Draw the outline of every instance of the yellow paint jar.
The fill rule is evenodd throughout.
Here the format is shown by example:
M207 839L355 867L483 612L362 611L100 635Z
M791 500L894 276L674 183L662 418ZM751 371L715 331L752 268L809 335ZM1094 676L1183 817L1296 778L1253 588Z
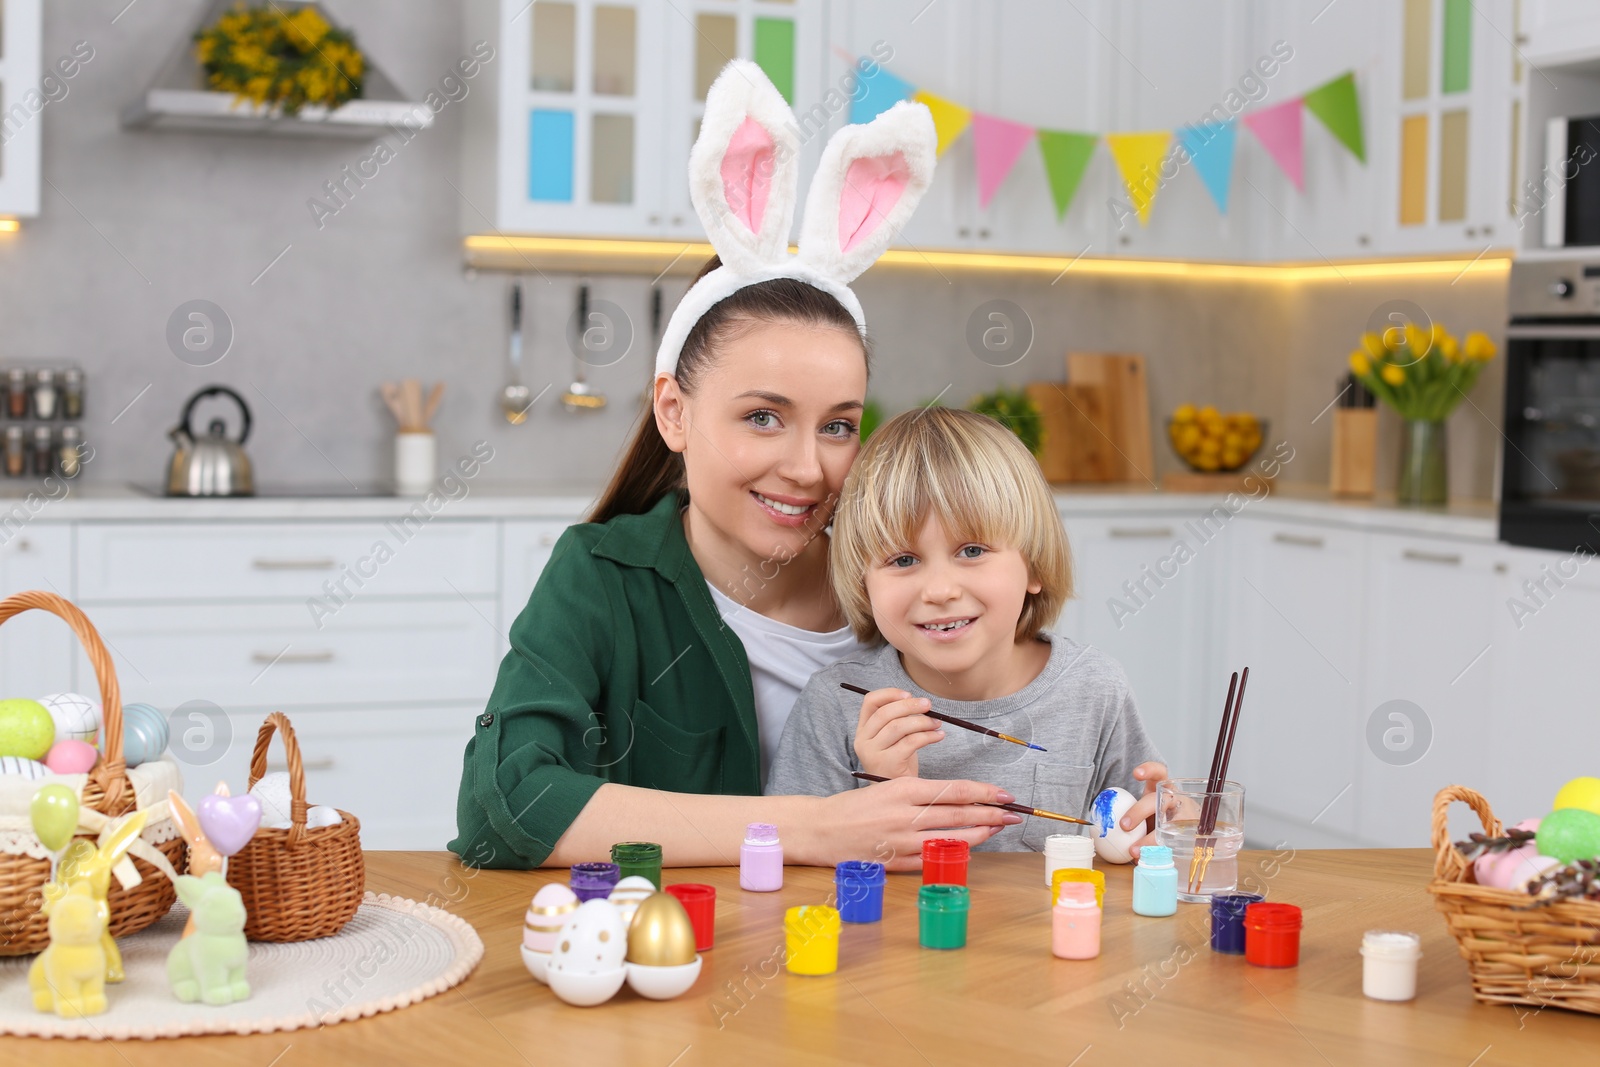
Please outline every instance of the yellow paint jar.
M839 911L834 907L823 905L807 905L788 908L785 913L786 965L790 974L810 976L833 974L837 969L841 919Z

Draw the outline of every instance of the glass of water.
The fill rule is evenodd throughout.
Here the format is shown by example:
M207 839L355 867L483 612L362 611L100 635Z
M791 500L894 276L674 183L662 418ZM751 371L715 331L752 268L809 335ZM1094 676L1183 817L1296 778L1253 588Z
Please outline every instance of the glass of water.
M1179 900L1203 904L1215 894L1233 893L1237 883L1237 854L1242 844L1244 827L1244 788L1236 782L1226 781L1216 792L1207 793L1207 779L1172 779L1159 782L1156 821L1156 843L1171 847L1178 878ZM1209 800L1216 813L1212 833L1201 837L1197 831Z

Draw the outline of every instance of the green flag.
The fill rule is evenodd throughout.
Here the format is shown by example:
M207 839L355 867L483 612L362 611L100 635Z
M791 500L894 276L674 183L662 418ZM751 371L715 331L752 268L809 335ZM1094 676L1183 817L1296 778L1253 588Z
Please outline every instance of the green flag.
M1346 73L1306 93L1302 98L1304 107L1319 119L1333 135L1365 164L1365 157L1361 115L1352 71Z
M1038 129L1037 135L1059 221L1069 207L1098 140L1096 135Z

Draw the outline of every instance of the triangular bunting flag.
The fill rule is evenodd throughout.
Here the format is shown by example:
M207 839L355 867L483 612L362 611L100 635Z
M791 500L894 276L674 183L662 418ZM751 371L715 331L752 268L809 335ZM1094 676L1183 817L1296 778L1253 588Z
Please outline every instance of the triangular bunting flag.
M1364 163L1365 159L1361 116L1353 74L1348 72L1306 93L1302 98L1305 108L1318 118L1336 138Z
M1296 98L1285 103L1244 115L1243 120L1299 191L1303 191L1302 99Z
M947 149L970 125L972 111L953 102L925 91L918 90L911 99L927 106L931 112L937 135L936 156L942 156Z
M909 83L891 74L879 64L872 63L870 73L861 74L858 91L861 96L851 98L850 124L864 124L871 121L894 104L911 96L914 89Z
M1160 165L1167 151L1172 135L1170 131L1107 134L1105 139L1124 181L1128 194L1142 226L1147 225L1149 212L1160 183Z
M1038 129L1037 135L1059 221L1068 209L1099 139L1096 135Z
M977 112L972 112L972 122L981 207L986 207L1035 133L1035 128Z
M1185 127L1179 131L1180 142L1221 213L1227 214L1232 169L1236 143L1236 122L1231 119L1220 123L1203 123Z

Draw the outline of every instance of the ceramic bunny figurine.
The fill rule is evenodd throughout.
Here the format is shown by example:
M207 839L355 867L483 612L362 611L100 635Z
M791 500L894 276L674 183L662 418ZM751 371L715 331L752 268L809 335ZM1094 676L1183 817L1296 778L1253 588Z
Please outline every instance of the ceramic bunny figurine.
M221 872L223 863L223 856L207 839L194 812L177 792L169 790L168 798L171 814L188 846L188 874L199 877L211 872ZM195 928L195 914L191 912L182 935L185 939L192 934Z
M244 973L249 947L244 932L246 913L240 892L228 885L221 873L213 871L200 876L182 875L175 882L178 895L195 919L196 933L177 942L169 953L167 963L168 983L175 997L186 1004L198 1001L214 1005L224 1005L247 999L251 992Z
M104 900L97 900L88 881L84 880L65 888L46 904L50 944L30 965L28 979L35 1009L44 1012L53 1011L64 1019L102 1014L106 1009L107 957L103 944L111 941L107 933L107 916Z
M65 900L70 893L83 885L97 907L101 925L100 943L104 954L106 982L121 982L124 976L120 951L111 935L108 894L112 868L124 857L144 828L149 812L141 810L128 814L107 837L103 845L98 845L85 838L74 838L64 850L55 881L43 888L44 903L42 910L51 915L57 902Z

